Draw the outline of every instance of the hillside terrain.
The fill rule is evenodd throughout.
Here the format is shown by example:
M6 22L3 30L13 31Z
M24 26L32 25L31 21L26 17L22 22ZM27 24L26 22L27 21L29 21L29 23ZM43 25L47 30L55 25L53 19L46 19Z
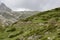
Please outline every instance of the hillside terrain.
M0 6L0 22L2 26L7 26L12 24L18 21L19 19L24 18L24 19L28 17L36 14L37 13L39 12L37 11L14 11L12 10L3 3L1 3Z
M37 13L36 15L30 16L25 19L21 19L13 24L9 26L5 27L0 26L0 40L60 40L60 8L57 8L43 12Z

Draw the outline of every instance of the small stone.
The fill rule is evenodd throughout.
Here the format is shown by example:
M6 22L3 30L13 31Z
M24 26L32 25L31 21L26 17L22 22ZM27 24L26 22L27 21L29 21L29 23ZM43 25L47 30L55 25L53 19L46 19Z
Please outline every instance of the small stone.
M52 38L48 37L49 40Z

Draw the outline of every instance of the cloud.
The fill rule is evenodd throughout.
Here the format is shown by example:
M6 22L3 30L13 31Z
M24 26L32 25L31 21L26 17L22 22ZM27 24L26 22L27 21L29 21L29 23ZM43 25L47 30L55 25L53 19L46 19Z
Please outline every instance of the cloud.
M58 7L60 7L60 0L48 0L46 3L46 5L42 6L42 10L46 10L51 9Z
M60 7L60 0L0 0L1 1L2 1L9 7L14 10L21 8L29 9L34 10L46 10L51 9L56 7Z
M34 10L22 8L20 8L13 11L32 11Z

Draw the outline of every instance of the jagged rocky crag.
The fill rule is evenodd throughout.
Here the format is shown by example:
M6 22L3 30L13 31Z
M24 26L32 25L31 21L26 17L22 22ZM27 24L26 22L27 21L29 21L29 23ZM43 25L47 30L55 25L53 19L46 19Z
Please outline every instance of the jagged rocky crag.
M0 6L0 19L1 23L3 26L8 25L9 25L16 22L20 19L23 19L33 15L37 13L37 11L22 11L16 12L18 11L13 11L9 8L3 3L1 3Z
M4 3L0 3L0 12L7 11L7 12L11 12L12 10L5 5Z

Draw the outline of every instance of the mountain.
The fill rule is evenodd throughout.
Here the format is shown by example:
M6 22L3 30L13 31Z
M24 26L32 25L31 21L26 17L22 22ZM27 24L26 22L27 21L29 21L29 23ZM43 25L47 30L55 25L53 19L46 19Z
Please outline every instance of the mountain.
M0 23L2 23L2 25L7 25L14 21L15 21L14 16L12 14L12 10L5 5L4 3L0 3L0 20L1 22Z
M55 8L56 9L48 10L48 11L40 12L32 16L28 17L25 19L20 20L15 23L13 25L7 27L8 28L0 27L0 40L60 40L60 8ZM18 13L19 14L20 12ZM22 12L21 12L22 13ZM28 14L28 13L27 14ZM23 15L24 16L24 15ZM23 17L24 18L24 17Z
M1 11L6 11L10 12L13 11L9 8L3 3L1 3L0 6L0 11L3 12Z
M8 25L10 25L16 22L20 19L24 19L37 13L39 11L29 11L31 10L27 11L14 11L12 10L3 3L1 3L0 6L0 22L1 20L0 24L1 22L3 26ZM24 10L25 10L25 9L24 8ZM27 8L27 10L28 10L28 9Z

